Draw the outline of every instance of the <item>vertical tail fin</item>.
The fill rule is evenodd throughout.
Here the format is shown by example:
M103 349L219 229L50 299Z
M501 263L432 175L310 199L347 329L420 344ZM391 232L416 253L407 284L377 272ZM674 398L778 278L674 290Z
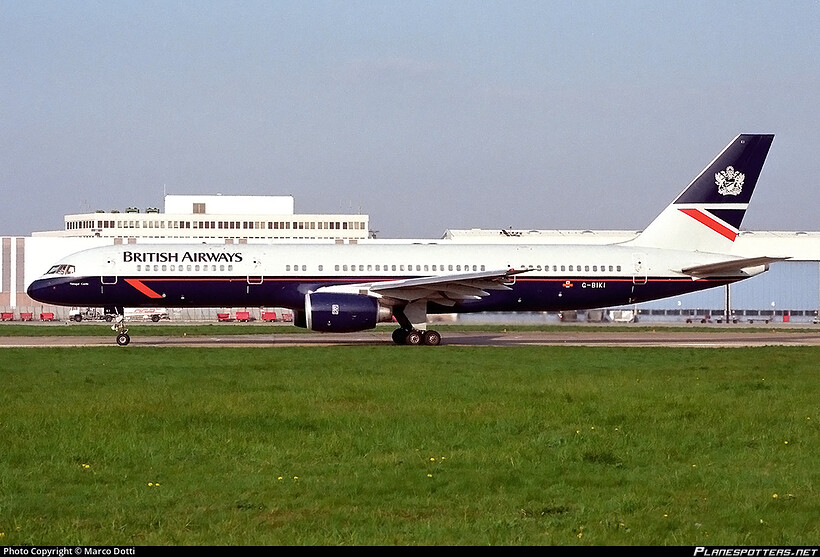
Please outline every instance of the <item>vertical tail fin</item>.
M738 232L774 136L770 134L741 134L736 137L641 234L627 244L639 247L655 247L714 252L729 252Z

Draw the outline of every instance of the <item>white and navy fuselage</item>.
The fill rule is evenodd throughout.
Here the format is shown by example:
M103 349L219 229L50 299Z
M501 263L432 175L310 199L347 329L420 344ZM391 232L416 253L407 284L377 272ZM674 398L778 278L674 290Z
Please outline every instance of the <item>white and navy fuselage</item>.
M74 254L55 266L53 272L35 281L28 291L33 298L50 303L76 306L165 307L280 307L303 310L306 294L327 289L431 277L451 277L453 282L474 273L522 271L502 281L506 288L466 299L451 298L453 305L444 305L446 291L439 302L432 301L429 312L538 311L581 309L623 305L700 290L747 278L755 269L699 278L680 272L683 267L726 260L725 256L653 249L634 249L628 246L546 245L532 246L429 244L277 245L118 245L92 249Z
M426 241L408 244L371 242L356 244L123 244L91 249L66 257L28 287L31 298L56 305L115 307L284 307L296 311L298 323L320 331L351 331L367 329L395 317L403 329L412 330L425 322L428 313L498 311L549 311L613 307L667 297L732 283L767 270L769 263L780 259L763 255L744 259L732 254L733 243L774 136L749 134L737 136L636 239L612 245L546 244L462 244L446 241Z

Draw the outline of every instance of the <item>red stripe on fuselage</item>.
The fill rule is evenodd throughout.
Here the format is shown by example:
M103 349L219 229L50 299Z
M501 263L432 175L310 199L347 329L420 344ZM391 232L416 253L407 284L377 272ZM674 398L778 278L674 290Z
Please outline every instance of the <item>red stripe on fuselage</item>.
M162 298L163 296L142 283L142 281L138 279L125 279L125 282L132 286L145 295L152 299Z
M737 238L737 233L716 220L716 219L697 209L691 208L681 208L680 211L689 216L730 240L732 242Z

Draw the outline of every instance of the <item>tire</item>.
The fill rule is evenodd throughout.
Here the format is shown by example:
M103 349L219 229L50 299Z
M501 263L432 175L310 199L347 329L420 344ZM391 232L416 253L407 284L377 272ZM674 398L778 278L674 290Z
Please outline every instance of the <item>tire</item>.
M436 346L440 344L441 340L441 335L437 331L429 330L422 333L422 340L425 345L430 346Z
M127 333L122 333L117 335L116 341L119 346L125 346L129 344L130 342L130 337Z
M78 323L82 321L82 315L78 314L73 317L73 320Z
M393 342L397 345L404 345L406 337L407 332L405 330L400 328L393 331L392 338Z
M405 344L415 346L421 344L422 340L422 334L418 331L414 330L407 333L405 340Z
M151 320L155 323L159 322L160 318L159 315L152 315Z

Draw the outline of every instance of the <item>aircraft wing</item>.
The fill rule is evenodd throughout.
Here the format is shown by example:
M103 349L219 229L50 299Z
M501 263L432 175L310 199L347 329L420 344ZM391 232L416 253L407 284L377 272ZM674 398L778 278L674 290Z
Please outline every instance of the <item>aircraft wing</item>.
M462 301L477 300L489 295L491 290L510 290L507 284L514 280L514 276L528 270L500 270L453 274L359 284L323 288L319 291L350 290L367 290L382 297L408 303L423 300L450 306Z
M758 257L734 259L720 262L701 265L681 269L682 273L698 278L720 275L724 275L739 272L744 269L764 265L768 266L770 263L784 261L791 257L765 257Z

